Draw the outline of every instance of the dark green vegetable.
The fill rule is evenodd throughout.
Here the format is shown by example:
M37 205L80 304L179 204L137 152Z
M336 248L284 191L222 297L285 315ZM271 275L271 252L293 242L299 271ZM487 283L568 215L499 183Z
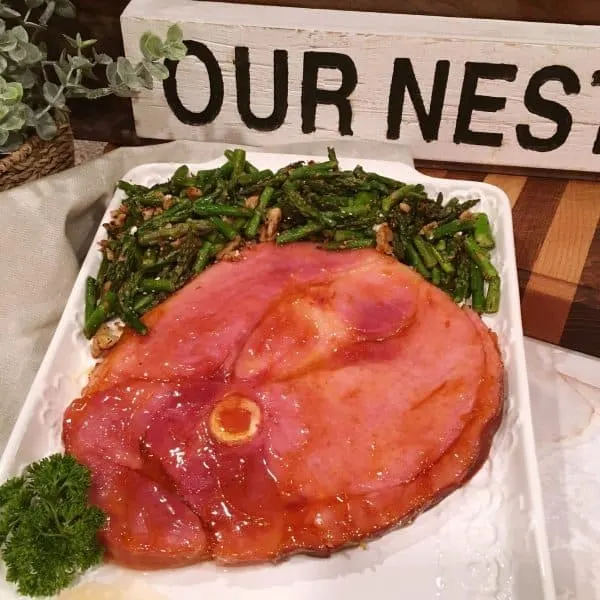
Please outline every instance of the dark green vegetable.
M198 253L196 260L194 264L194 273L200 273L206 268L213 253L214 246L210 241L205 241Z
M431 279L431 274L421 259L421 258L414 245L409 241L405 246L406 255L408 259L410 265L412 265L415 269L418 272L427 279Z
M197 201L193 208L195 213L199 216L221 216L244 217L248 218L253 215L253 210L238 206L233 206L218 204L209 204L203 201Z
M226 222L222 219L218 217L211 217L210 220L211 223L217 231L227 239L231 241L237 237L237 232L230 224Z
M103 323L113 316L117 298L115 293L111 291L108 291L101 300L99 306L96 307L85 320L84 329L84 334L88 339L92 337Z
M468 293L470 288L470 262L468 257L465 253L461 253L458 260L458 266L456 272L456 276L454 284L454 293L453 295L455 302L459 303L464 301L468 297Z
M499 276L491 279L488 283L488 288L485 300L484 308L485 312L490 314L498 312L500 304L501 286L501 282Z
M106 224L107 238L103 243L103 258L96 277L86 281L84 333L90 338L106 320L118 317L141 333L147 330L138 317L162 301L219 258L219 252L233 241L242 246L258 239L262 224L267 225L279 245L311 239L331 251L376 246L375 228L386 222L392 233L391 244L394 256L455 298L469 301L478 310L493 308L499 295L494 289L500 282L489 253L495 245L488 217L483 213L468 213L480 200L452 198L445 202L442 193L430 199L423 185L404 182L376 173L368 173L358 164L351 170L341 170L334 148L328 148L326 161L314 163L296 162L274 171L258 169L248 161L244 149L226 150L224 163L219 167L192 173L187 165L179 166L169 181L150 187L121 182L117 185L126 195L121 208L111 223ZM472 268L456 272L466 258L475 265L489 290L481 301L482 289ZM250 195L258 195L256 209L248 208ZM488 285L493 279L491 297Z
M21 476L10 479L0 487L0 551L6 566L6 579L16 584L18 592L23 595L36 597L53 596L73 583L80 574L101 562L104 552L97 535L106 520L101 510L88 504L88 492L91 482L90 471L69 455L56 454L26 466Z
M471 306L476 312L481 313L484 311L485 305L484 280L478 267L472 260L470 263L470 276L471 298Z
M97 282L95 278L89 276L86 280L85 312L85 316L86 322L90 317L96 308L97 298Z
M434 240L438 240L445 237L449 237L461 232L473 231L474 227L474 224L472 220L462 220L456 219L438 226L429 235L430 239Z
M156 297L152 295L146 295L140 297L135 303L133 308L136 313L142 314L150 308L156 301Z
M432 246L425 241L421 236L415 235L412 239L413 243L422 259L425 266L429 269L433 268L438 262L434 253Z
M274 188L270 186L266 186L261 194L255 211L252 217L247 223L245 231L246 236L249 240L255 238L258 232L259 226L264 213L270 202L274 192Z
M351 239L343 241L336 241L326 242L321 246L328 250L336 250L355 249L366 248L375 246L375 240L366 238L360 239Z
M174 291L175 289L173 282L166 279L144 279L140 282L139 289L145 292L164 292L169 293Z
M485 213L477 213L474 220L474 239L481 248L486 249L491 249L495 247L495 241L491 229L488 217Z
M490 281L493 279L499 278L497 271L488 258L484 250L481 249L472 237L466 236L464 240L464 247L471 258L477 265L481 271L483 277L486 281Z
M120 309L119 313L125 324L133 329L138 333L144 335L146 334L148 330L146 325L141 321L135 311L127 305L123 303L120 303Z
M293 229L289 229L277 235L277 244L283 244L298 241L318 232L323 229L323 225L319 223L312 223L310 222L305 225Z
M289 179L292 181L302 179L309 177L315 177L321 173L335 169L337 169L337 161L331 161L321 162L323 163L315 163L303 166L300 166L294 169L289 172Z

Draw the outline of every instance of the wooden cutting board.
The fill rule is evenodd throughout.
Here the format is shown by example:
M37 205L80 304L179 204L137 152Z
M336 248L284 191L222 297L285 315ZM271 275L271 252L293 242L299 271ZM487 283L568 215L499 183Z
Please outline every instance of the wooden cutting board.
M499 187L507 193L512 205L524 334L534 338L600 357L600 183L573 179L508 175L480 172L431 169L417 165L418 169L427 175L486 182Z

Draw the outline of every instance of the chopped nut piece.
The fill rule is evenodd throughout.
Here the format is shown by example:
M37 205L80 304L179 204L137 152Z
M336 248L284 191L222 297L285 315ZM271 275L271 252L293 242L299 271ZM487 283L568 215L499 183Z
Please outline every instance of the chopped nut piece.
M242 238L239 236L233 240L226 245L216 256L216 260L221 260L234 261L240 259L240 253L238 249L242 242Z
M202 196L202 193L200 189L194 186L190 186L192 187L187 188L186 193L188 199L193 200L198 198Z
M260 242L266 242L272 241L274 240L280 223L282 218L282 210L278 207L274 207L269 209L266 216L266 221L261 228L260 233Z
M259 195L254 195L247 197L245 200L245 206L246 208L255 209L258 204L259 199Z
M146 208L142 210L143 220L146 221L150 219L154 214L154 209L150 208Z
M404 202L401 202L398 206L401 212L407 213L411 211L411 209L410 205Z
M376 233L376 250L379 252L390 255L394 252L393 251L391 244L393 237L393 233L388 224L384 223L377 228Z
M469 210L467 210L460 214L459 219L461 221L471 220L473 217L473 213Z
M419 232L422 235L426 235L438 227L438 223L435 221L433 221L423 226Z
M106 322L98 329L91 342L91 353L94 358L98 358L107 350L113 347L119 340L122 334L123 330L122 328L117 328L109 326Z
M105 247L105 255L107 259L107 260L112 261L114 260L114 253L110 247Z
M174 200L171 194L165 194L163 198L163 207L166 211L174 205Z

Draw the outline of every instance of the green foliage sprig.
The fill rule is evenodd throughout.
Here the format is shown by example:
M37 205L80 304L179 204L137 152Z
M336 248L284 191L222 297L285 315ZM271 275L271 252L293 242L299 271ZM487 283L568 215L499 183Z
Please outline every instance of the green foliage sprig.
M57 135L58 127L68 119L68 98L95 99L112 94L124 97L132 96L142 89L152 89L155 80L161 81L168 77L168 71L163 63L164 59L181 60L187 53L181 28L176 24L169 27L165 40L150 32L144 33L139 41L143 59L134 65L125 56L114 59L106 54L97 52L95 39L84 40L78 32L74 38L63 34L65 45L58 57L50 57L45 37L48 33L48 23L53 16L71 18L75 17L75 7L70 0L24 0L22 10L0 0L0 153L11 152L20 146L26 138L34 132L45 141ZM104 67L104 82L97 76ZM93 86L86 84L96 82Z

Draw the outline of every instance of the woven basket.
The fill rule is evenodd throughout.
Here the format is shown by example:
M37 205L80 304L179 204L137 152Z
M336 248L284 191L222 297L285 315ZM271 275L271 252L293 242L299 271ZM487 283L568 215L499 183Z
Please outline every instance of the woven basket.
M14 187L72 167L75 161L73 135L70 125L66 124L60 127L57 135L52 140L44 141L36 135L29 138L15 151L7 155L0 155L0 191L4 191Z

